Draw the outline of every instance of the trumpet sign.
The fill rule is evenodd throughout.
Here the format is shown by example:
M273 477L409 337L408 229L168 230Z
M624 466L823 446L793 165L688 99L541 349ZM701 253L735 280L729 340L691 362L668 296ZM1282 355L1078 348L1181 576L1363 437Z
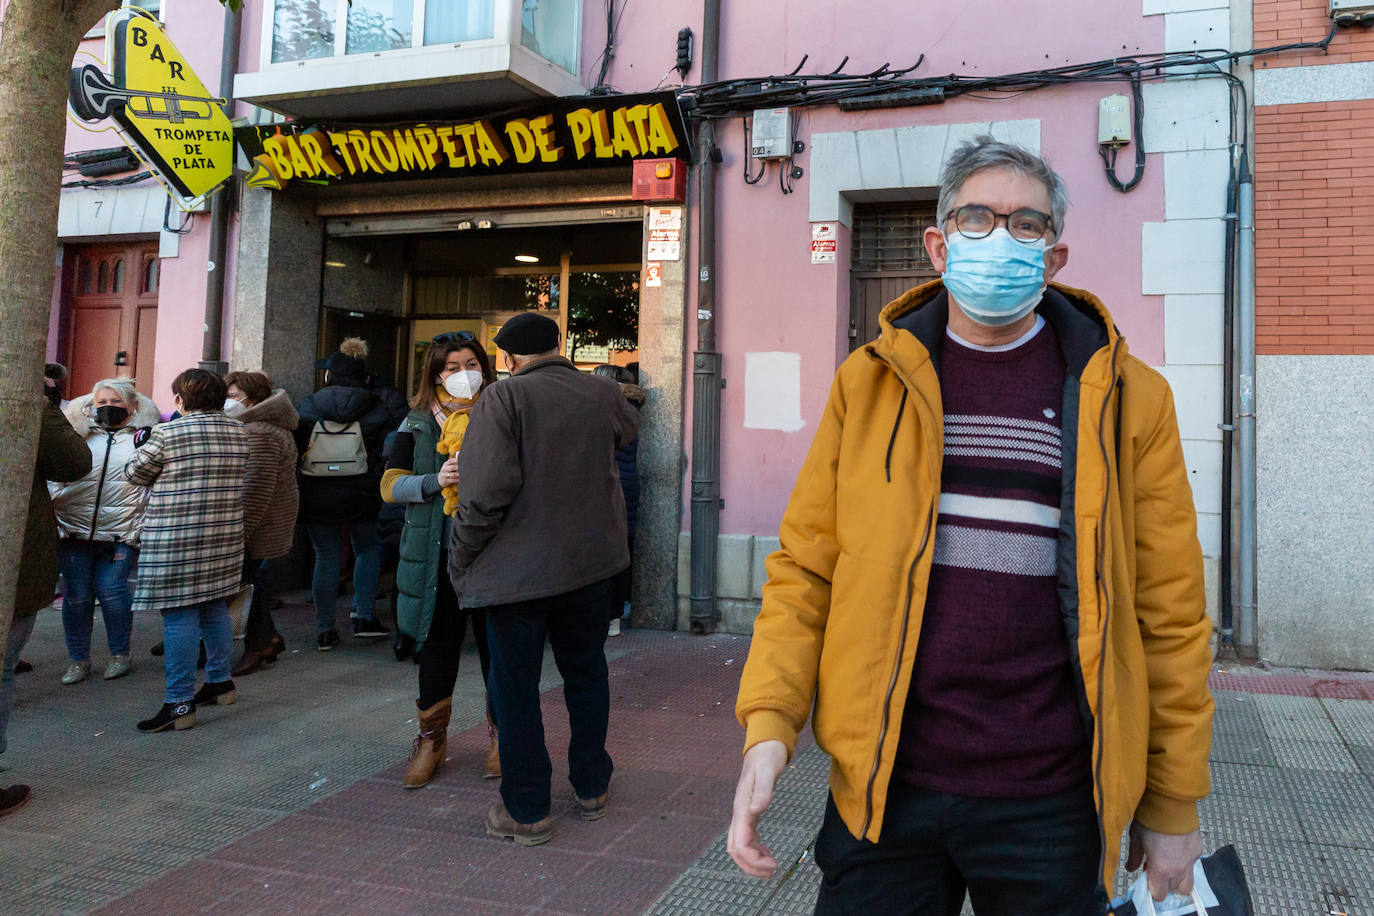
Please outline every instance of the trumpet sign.
M113 117L130 147L164 179L186 203L202 199L230 178L233 164L232 125L221 107L225 100L213 97L153 17L132 10L115 13L108 29L112 79L90 64L72 70L69 101L76 116L89 123Z

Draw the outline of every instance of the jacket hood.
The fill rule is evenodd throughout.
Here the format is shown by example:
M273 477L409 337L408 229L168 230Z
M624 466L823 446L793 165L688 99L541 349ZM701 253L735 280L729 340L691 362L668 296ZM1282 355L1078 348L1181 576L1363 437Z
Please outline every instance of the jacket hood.
M378 399L374 393L365 388L342 385L331 385L317 392L306 400L312 403L319 418L334 422L348 422L359 421L372 409L376 406ZM299 413L308 417L309 412L304 403Z
M85 409L93 399L93 395L88 393L70 401L63 411L64 415L75 431L84 438L88 436L97 428L90 417L86 416ZM131 432L142 427L151 427L162 422L160 412L150 396L138 392L139 405L130 419L123 428Z
M267 399L244 410L237 418L241 423L265 422L282 428L288 431L293 431L298 427L299 417L297 411L290 401L284 389L275 389Z
M940 279L912 288L886 306L879 315L880 337L865 349L914 376L914 370L927 361L934 362L948 321L949 297ZM1052 282L1035 310L1052 325L1061 342L1070 375L1088 381L1084 374L1092 356L1103 348L1118 347L1124 357L1126 344L1105 305L1091 292ZM1099 382L1107 385L1105 375Z

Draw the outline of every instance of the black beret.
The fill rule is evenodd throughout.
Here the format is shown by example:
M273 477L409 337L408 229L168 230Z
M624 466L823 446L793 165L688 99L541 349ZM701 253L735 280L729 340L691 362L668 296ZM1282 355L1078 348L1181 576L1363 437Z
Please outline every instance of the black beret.
M499 349L515 355L529 355L545 353L559 349L559 326L557 322L545 316L530 311L518 315L506 322L496 336L494 342Z

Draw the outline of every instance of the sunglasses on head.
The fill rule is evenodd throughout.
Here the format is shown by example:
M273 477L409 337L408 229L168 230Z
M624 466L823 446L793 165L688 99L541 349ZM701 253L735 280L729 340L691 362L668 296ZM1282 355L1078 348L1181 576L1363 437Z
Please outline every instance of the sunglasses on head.
M466 331L452 331L438 334L432 338L432 344L465 343L475 340L475 336L472 332Z

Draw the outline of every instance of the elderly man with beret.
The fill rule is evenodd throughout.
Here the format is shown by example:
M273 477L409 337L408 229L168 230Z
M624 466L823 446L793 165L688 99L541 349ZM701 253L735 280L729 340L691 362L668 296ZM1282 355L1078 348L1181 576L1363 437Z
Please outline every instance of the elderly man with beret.
M614 381L582 373L559 353L559 325L545 316L527 312L509 321L494 339L510 377L492 386L474 406L459 461L459 502L450 545L450 575L462 608L486 608L491 664L488 689L500 726L501 798L487 813L486 832L529 847L551 838L551 764L544 741L538 688L546 636L564 683L564 696L570 718L569 775L583 820L605 817L612 762L605 745L610 711L604 645L611 579L629 565L625 511L614 452L638 436L639 416Z

